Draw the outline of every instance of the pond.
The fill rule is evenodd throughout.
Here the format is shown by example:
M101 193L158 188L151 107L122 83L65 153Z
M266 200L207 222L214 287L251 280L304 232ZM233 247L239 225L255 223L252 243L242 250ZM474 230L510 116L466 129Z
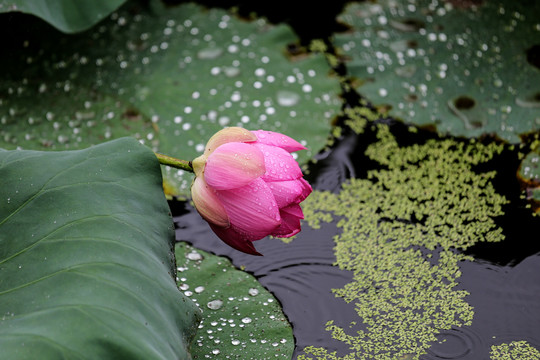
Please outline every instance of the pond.
M150 0L124 2L117 0L100 23L59 30L37 18L13 12L0 4L6 56L0 59L4 71L0 88L0 149L13 150L5 158L28 155L23 150L46 150L33 180L9 174L9 191L4 188L8 233L35 235L17 204L26 205L23 189L39 200L33 184L54 185L55 172L67 172L68 188L104 177L124 186L117 192L90 186L92 196L78 192L63 209L55 196L42 203L30 200L32 219L39 218L41 232L62 233L62 224L92 211L123 211L122 205L155 211L163 201L162 182L175 225L176 245L176 279L186 306L181 338L194 339L191 345L182 343L195 359L251 358L340 359L458 359L465 360L540 359L540 205L540 22L540 3L469 0L413 0L341 1L302 7L275 1L237 2ZM308 148L296 157L314 191L302 204L305 216L300 233L291 239L264 238L254 244L263 257L242 254L221 242L189 202L192 173L166 167L158 169L152 151L189 160L199 156L212 133L229 126L278 131L295 138ZM142 223L145 237L167 239L168 208L151 216L131 216L120 226L96 226L111 243L124 238ZM80 255L111 257L111 265L126 260L105 248L86 252L77 247L75 257L67 253L66 267ZM164 305L155 323L173 322L185 312ZM27 264L46 270L56 252L51 246L50 255L35 260L30 253ZM92 159L78 171L79 159L50 150L73 150L82 159ZM90 155L94 148L113 158L102 164ZM166 268L164 261L152 264L153 256L147 256L146 271ZM177 330L150 334L163 339L164 349ZM158 196L150 202L148 184L157 185ZM195 334L198 313L190 298L204 312ZM154 314L153 302L145 301L145 314ZM13 306L23 303L16 293L10 298ZM173 283L168 295L181 297ZM146 299L139 285L136 301ZM115 169L127 164L126 177ZM71 287L58 281L61 294ZM130 265L138 270L139 260L134 256ZM107 154L109 146L123 157ZM2 320L14 317L9 308ZM84 232L93 242L94 230ZM122 274L122 280L131 285L129 276ZM75 162L65 170L60 163ZM135 160L151 159L143 166Z

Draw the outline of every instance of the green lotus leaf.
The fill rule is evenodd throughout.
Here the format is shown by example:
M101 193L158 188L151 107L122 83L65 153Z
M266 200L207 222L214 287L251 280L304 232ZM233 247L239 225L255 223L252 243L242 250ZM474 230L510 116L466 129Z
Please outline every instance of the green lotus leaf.
M314 54L295 59L287 56L287 45L299 41L292 30L286 25L273 25L262 19L251 22L242 21L224 10L204 8L191 3L167 7L159 1L150 1L147 7L135 2L128 3L98 27L81 34L66 36L32 23L20 29L5 29L16 40L7 50L11 55L0 59L1 67L11 70L4 75L0 84L0 146L11 149L75 149L128 135L134 136L156 151L190 161L200 154L211 135L225 126L242 126L251 130L262 129L282 132L304 143L310 150L301 152L298 159L302 163L323 147L330 128L330 120L339 110L339 81L329 76L329 68L323 54ZM181 171L164 169L164 178L174 186L172 194L187 195L192 176ZM28 28L34 29L28 34L22 30Z
M359 92L381 108L390 109L389 114L410 123L423 126L435 126L440 133L470 137L492 134L513 143L520 143L520 135L538 131L540 127L540 43L540 28L536 14L540 13L540 2L520 2L508 0L476 2L428 1L383 1L352 3L340 17L341 21L349 25L353 31L336 35L335 43L349 60L347 65L351 75L357 79Z
M82 150L54 152L18 150L0 152L0 203L0 339L1 357L8 359L189 359L189 345L195 333L200 317L199 311L193 302L180 293L174 281L173 225L163 193L158 162L152 152L133 138L124 138Z
M294 351L294 341L292 329L282 311L279 302L252 276L234 267L229 260L192 247L182 242L176 245L176 255L178 267L177 281L180 288L203 309L203 318L191 348L193 359L215 358L220 359L291 359Z
M66 0L0 0L0 12L9 12L18 11L31 14L41 18L63 32L70 33L86 30L100 21L126 1L127 0L98 0L88 1Z

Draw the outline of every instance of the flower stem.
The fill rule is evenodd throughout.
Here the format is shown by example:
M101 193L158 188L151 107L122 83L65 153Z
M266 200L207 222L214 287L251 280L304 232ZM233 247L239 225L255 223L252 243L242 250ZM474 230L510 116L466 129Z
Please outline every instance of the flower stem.
M165 155L157 153L155 153L156 156L161 164L184 170L186 171L193 172L193 168L192 168L191 164L192 163L185 160L178 159Z

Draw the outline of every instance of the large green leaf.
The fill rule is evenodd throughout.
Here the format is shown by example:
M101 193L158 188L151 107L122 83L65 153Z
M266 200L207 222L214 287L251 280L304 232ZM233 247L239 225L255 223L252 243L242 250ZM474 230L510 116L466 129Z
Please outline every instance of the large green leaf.
M18 11L35 15L41 18L60 30L67 33L77 32L88 29L108 15L127 0L94 0L90 1L70 0L0 0L0 12L5 12Z
M1 357L7 359L185 359L189 357L188 347L193 337L200 314L195 305L179 292L174 281L173 224L161 187L161 179L158 162L151 151L132 138L124 138L83 150L58 152L16 151L0 151L0 203L0 341Z
M9 148L41 149L46 147L54 149L79 148L121 136L132 135L140 139L155 150L188 160L198 156L211 135L225 126L242 126L252 130L261 128L282 132L306 144L310 150L299 153L299 162L305 161L323 146L330 128L330 119L339 109L339 81L328 76L329 68L321 53L294 59L287 55L287 45L298 41L293 31L286 25L275 26L262 19L251 22L242 21L222 9L206 9L194 4L166 7L158 1L150 1L146 8L135 1L128 3L96 29L74 36L67 36L27 25L34 30L29 36L21 37L23 30L6 29L17 41L8 50L12 56L0 58L0 66L10 69L0 81L0 145ZM179 194L187 194L192 176L175 170L165 170L165 179L174 184Z
M178 268L178 286L203 309L203 318L191 348L194 359L216 358L221 359L291 359L294 349L294 341L292 329L282 311L279 303L272 294L261 285L253 276L235 268L228 259L195 249L184 242L177 244L176 253Z

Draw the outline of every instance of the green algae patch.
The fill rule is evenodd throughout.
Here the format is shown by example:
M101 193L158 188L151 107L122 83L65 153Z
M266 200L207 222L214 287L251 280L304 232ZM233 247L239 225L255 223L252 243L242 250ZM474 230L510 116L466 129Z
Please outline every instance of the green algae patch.
M503 214L502 206L508 201L496 192L491 183L496 172L476 170L502 150L502 146L493 143L486 145L476 141L460 141L449 138L438 138L401 146L387 125L372 125L366 131L375 131L376 141L367 147L364 155L380 164L378 168L368 171L365 178L351 180L343 185L340 194L316 191L304 202L305 218L310 226L318 228L322 222L336 221L343 232L335 237L336 267L353 272L353 281L341 288L333 290L336 296L353 305L359 318L351 320L351 324L338 324L329 320L326 328L336 340L346 343L350 349L349 354L338 354L316 346L305 347L299 360L314 359L418 359L437 340L437 336L442 330L471 325L474 313L472 308L466 301L467 291L456 288L461 274L459 265L460 261L473 261L472 257L459 253L480 241L498 242L503 240L504 236L494 219Z
M491 347L490 358L492 360L540 360L540 351L533 347L525 341L515 341L508 344L506 343L498 345L494 345Z

